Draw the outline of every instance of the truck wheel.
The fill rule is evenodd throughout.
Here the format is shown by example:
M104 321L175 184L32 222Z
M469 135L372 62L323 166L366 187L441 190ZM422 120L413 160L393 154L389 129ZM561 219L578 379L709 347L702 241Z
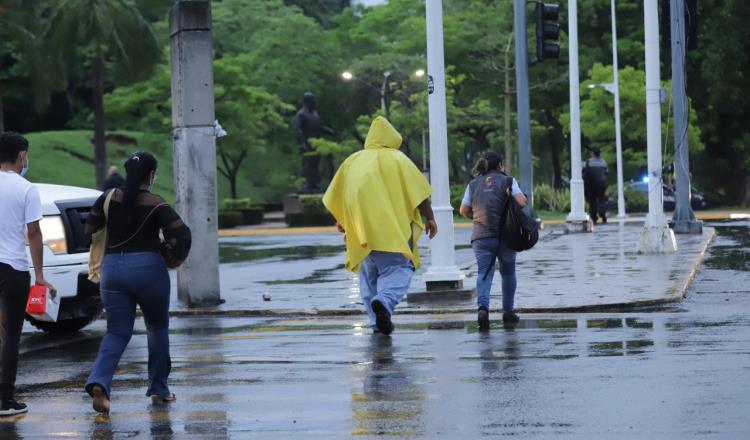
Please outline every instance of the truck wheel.
M89 324L97 318L95 316L78 318L55 322L40 321L33 318L26 314L26 318L30 324L37 328L46 332L59 334L60 333L69 333L76 332L87 326Z

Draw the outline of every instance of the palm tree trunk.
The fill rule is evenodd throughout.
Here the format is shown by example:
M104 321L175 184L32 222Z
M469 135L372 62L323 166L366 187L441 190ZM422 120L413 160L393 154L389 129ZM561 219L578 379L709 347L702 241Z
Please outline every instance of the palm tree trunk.
M94 116L94 129L95 167L96 181L97 187L101 188L105 179L106 160L105 127L104 113L103 92L103 63L101 53L97 51L94 55L93 62L93 78L92 93Z
M4 118L3 99L1 94L0 96L0 133L1 133L5 131L4 124Z

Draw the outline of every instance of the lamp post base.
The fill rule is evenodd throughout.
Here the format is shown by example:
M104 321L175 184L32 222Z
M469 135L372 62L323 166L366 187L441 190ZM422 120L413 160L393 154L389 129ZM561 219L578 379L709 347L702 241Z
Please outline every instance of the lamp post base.
M676 234L702 234L703 226L703 222L698 220L679 220L675 221L671 221L669 225Z
M676 252L677 248L676 240L673 230L666 225L662 226L644 226L637 247L637 252L641 254L667 254Z
M566 221L565 226L565 233L588 233L593 232L593 222L589 219L581 221Z

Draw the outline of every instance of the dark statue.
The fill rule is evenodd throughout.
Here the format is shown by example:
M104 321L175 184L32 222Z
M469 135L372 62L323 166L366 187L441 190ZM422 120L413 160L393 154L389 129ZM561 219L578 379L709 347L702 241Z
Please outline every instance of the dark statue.
M319 167L321 160L321 156L317 154L307 154L315 150L308 141L313 138L319 138L326 134L330 135L334 134L334 130L324 124L317 110L317 104L315 95L310 92L306 92L303 97L303 105L296 114L293 121L293 128L295 136L299 144L300 153L302 156L302 175L305 179L305 184L301 192L306 193L315 193L320 192L320 181L321 179Z

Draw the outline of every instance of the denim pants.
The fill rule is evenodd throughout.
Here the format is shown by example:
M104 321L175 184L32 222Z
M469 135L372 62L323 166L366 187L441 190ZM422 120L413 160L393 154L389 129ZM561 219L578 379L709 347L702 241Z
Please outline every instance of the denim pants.
M374 251L367 256L361 266L359 273L360 294L369 317L371 327L376 328L376 317L371 306L372 301L377 299L385 306L389 313L393 314L395 307L401 300L409 288L415 269L413 263L401 253Z
M148 350L148 373L149 385L146 395L168 396L169 392L167 381L171 366L168 329L169 321L170 279L164 262L160 254L153 252L106 254L102 265L101 290L102 300L107 316L107 332L101 343L97 357L87 382L86 389L90 394L94 384L100 385L109 397L114 373L133 332L136 309L138 304L143 313L147 330Z
M502 293L503 311L509 312L513 310L514 306L514 298L517 284L515 270L516 252L506 247L500 239L496 238L476 239L472 244L478 266L477 285L478 307L485 307L489 308L490 296L490 292L494 275L496 258L500 263L500 271L502 278Z
M0 263L0 397L3 401L13 399L19 356L19 343L25 316L25 309L30 287L30 272L15 271L11 266Z

